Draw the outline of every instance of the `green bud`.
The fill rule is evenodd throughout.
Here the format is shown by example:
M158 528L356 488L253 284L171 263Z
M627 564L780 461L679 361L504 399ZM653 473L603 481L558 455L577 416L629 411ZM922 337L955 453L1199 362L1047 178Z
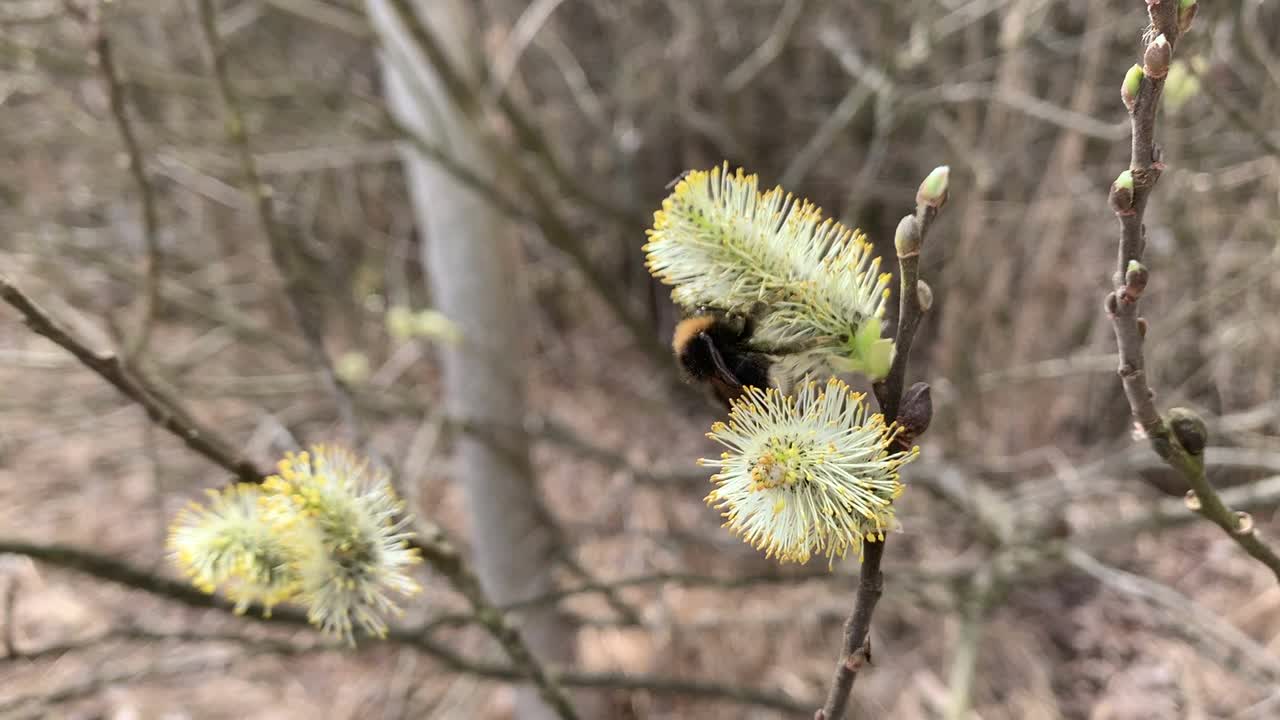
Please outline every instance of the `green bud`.
M1141 296L1147 285L1149 280L1149 272L1146 267L1136 260L1130 260L1126 267L1124 292L1125 298L1132 301L1137 299Z
M1134 110L1136 100L1140 91L1142 81L1144 76L1144 72L1141 66L1135 64L1126 73L1122 87L1122 99L1126 108L1131 112Z
M1186 62L1179 60L1172 63L1165 79L1163 98L1167 110L1172 113L1177 113L1188 101L1200 92L1200 80L1191 73Z
M866 319L856 331L853 340L854 354L858 357L864 357L866 352L870 349L873 343L881 338L882 322L880 318L874 317Z
M879 318L873 317L865 320L855 333L852 342L852 363L853 369L860 371L873 380L881 379L887 374L891 366L894 350L894 342L890 339L881 337L882 323Z
M936 208L941 208L947 199L949 187L949 166L939 166L932 171L920 185L917 194L917 206L926 206Z
M1198 10L1198 5L1197 0L1180 0L1178 14L1178 25L1180 33L1186 33L1190 28Z
M367 355L357 351L351 351L341 355L335 364L334 371L338 378L348 385L358 385L364 383L370 375L370 365Z
M398 341L405 341L412 337L415 331L414 313L410 308L396 305L388 309L384 318L389 334Z
M1128 215L1133 214L1133 196L1134 184L1132 172L1127 169L1119 175L1113 183L1109 197L1110 204L1114 212L1121 215Z
M919 223L914 216L909 215L902 218L895 233L895 245L898 257L905 258L918 255L921 244L921 236Z
M1202 455L1207 442L1208 433L1206 424L1202 418L1192 410L1176 406L1168 411L1166 421L1181 446L1189 453L1196 456Z
M448 317L438 311L425 309L418 312L414 318L414 334L417 336L451 345L455 345L462 340L462 333Z
M883 338L872 344L862 364L866 375L869 379L876 380L883 379L888 373L891 367L895 350L894 342L887 338Z
M416 337L448 344L457 344L462 338L462 333L452 321L440 312L430 309L426 309L416 312L406 306L393 306L386 311L385 320L390 335L398 341L403 342Z

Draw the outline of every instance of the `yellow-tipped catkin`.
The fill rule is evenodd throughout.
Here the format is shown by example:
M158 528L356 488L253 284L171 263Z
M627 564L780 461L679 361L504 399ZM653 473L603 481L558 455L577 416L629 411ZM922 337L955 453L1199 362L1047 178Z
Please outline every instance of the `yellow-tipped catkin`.
M777 187L761 193L757 177L740 170L732 174L727 166L686 173L657 211L645 250L650 273L673 288L672 299L689 310L706 305L745 315L762 306L752 340L764 348L783 348L794 373L827 369L873 374L883 363L871 362L891 353L877 346L875 359L857 354L865 346L852 340L867 322L882 317L889 294L889 276L864 235L824 216L820 208Z
M718 460L702 459L701 464L718 469L712 479L716 487L705 499L723 513L725 526L758 549L785 562L805 563L815 554L825 554L831 563L853 550L860 552L864 541L883 539L884 532L896 524L892 502L902 491L898 468L916 457L916 449L904 452L893 447L898 427L886 424L880 414L869 415L863 396L834 377L825 383L804 382L794 398L773 389L750 388L733 406L729 422L714 425L710 436L728 449Z
M412 595L421 589L408 572L420 559L410 544L409 520L386 475L342 449L316 445L310 452L290 453L278 465L278 472L260 486L238 485L221 492L209 491L209 506L194 504L177 515L168 543L172 555L196 586L210 593L221 589L242 611L253 603L269 608L278 602L295 601L307 607L309 619L324 631L354 642L354 629L358 626L368 634L384 636L388 628L385 617L401 612L393 597Z

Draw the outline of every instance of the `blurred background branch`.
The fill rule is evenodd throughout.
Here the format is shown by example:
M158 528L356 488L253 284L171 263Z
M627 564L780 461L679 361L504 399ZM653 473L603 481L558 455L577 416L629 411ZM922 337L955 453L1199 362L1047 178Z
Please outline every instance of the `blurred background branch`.
M112 3L87 27L84 1L16 0L0 3L0 156L0 261L10 302L0 316L0 522L8 529L0 583L17 589L0 636L30 658L0 664L0 702L30 716L185 712L194 717L512 717L523 678L460 595L432 577L391 645L338 654L287 623L246 623L210 606L172 602L22 555L23 548L78 547L130 568L152 567L168 515L204 489L259 476L268 457L341 434L340 420L294 306L321 319L318 337L361 422L362 451L393 470L420 515L441 525L465 558L482 553L465 456L479 448L520 462L495 474L537 502L516 501L552 538L537 591L490 600L522 631L535 605L561 615L574 666L553 671L565 687L590 689L584 717L808 718L831 682L831 656L858 580L857 563L780 570L724 534L701 499L710 486L691 460L714 451L702 436L717 413L676 378L665 346L677 314L643 267L644 231L673 177L688 168L740 163L865 230L884 256L919 178L945 160L956 189L920 263L935 300L917 332L907 373L931 383L935 417L918 462L908 467L874 624L875 665L861 671L850 714L1003 718L1271 717L1280 607L1274 576L1185 506L1186 479L1130 436L1110 321L1096 309L1116 246L1113 221L1100 211L1106 185L1131 158L1116 74L1134 62L1143 3L1016 1L924 2L759 1L467 2L471 30L427 37L461 49L445 65L418 46L390 47L358 0L208 0L206 4L248 143L229 140L217 73L210 73L196 5ZM1166 167L1146 213L1146 374L1162 408L1183 405L1206 418L1205 480L1265 538L1275 537L1280 490L1280 327L1270 320L1280 302L1280 182L1268 119L1280 113L1280 7L1245 1L1207 6L1176 49L1158 111ZM474 327L441 299L449 271L434 254L463 238L438 229L460 195L487 226L479 248L501 247L503 272L480 287L504 293L502 323ZM390 112L384 63L404 59L461 72L459 88L430 103L416 87L407 102L428 118L445 102L466 109L460 124L481 157ZM495 417L456 412L457 363L492 364L499 394L521 385L522 406ZM303 271L305 294L276 271L255 202L263 184ZM437 310L464 331L458 346L416 317ZM190 632L163 641L110 639L145 621L148 630ZM419 198L406 171L420 163L444 194ZM130 357L145 310L150 338ZM144 574L179 587L167 566ZM109 68L92 49L109 40ZM258 181L242 172L246 148ZM109 656L119 674L94 670ZM192 447L189 430L215 445Z

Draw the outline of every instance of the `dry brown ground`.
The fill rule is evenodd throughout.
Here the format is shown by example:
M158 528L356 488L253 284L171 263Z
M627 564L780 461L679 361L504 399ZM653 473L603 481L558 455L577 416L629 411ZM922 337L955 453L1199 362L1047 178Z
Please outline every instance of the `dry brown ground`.
M1100 313L1116 237L1103 192L1128 148L984 99L900 108L902 122L877 129L869 110L833 142L799 188L826 206L856 215L883 245L923 171L951 161L955 191L924 263L938 306L922 328L915 374L933 383L937 414L909 480L886 560L887 588L873 627L875 665L854 688L860 717L943 718L957 649L977 637L973 714L985 720L1280 718L1280 587L1215 528L1198 522L1098 539L1101 529L1144 516L1163 498L1141 479L1176 489L1144 444L1128 437L1109 327ZM744 98L724 93L719 81L770 32L781 2L729 7L721 0L659 18L651 3L629 0L558 16L553 28L570 42L620 128L634 121L647 144L632 158L565 96L560 54L531 50L518 96L547 128L587 177L650 208L678 169L740 155L773 182L848 90L848 77L817 30L844 27L873 62L895 71L904 96L955 81L1039 96L1110 123L1120 118L1117 69L1129 66L1137 15L1107 3L996 3L969 25L960 9L918 9L909 3L811 4L782 55ZM427 655L391 643L333 650L312 632L199 610L14 555L0 556L0 588L17 587L0 627L18 655L0 657L0 718L507 718L512 700L508 687L453 672ZM331 353L364 352L374 370L360 416L377 455L422 492L417 508L466 542L465 504L449 480L448 439L428 449L437 378L429 345L410 349L388 336L381 310L388 304L427 305L399 169L367 115L378 77L367 43L252 2L222 4L264 162L293 223L304 228ZM184 13L126 8L111 23L132 76L161 201L169 288L147 364L194 412L259 461L338 434L330 401L303 362L253 217L240 211L216 105ZM777 570L719 528L692 459L713 451L701 435L714 416L698 398L670 398L564 257L526 226L532 409L572 430L573 443L536 430L539 481L585 566L604 580L668 571L740 579ZM1214 471L1224 488L1280 474L1280 184L1276 158L1201 94L1168 119L1166 142L1176 159L1153 201L1149 349L1160 405L1191 404L1215 419L1210 464L1236 450L1255 454ZM111 322L128 329L142 265L134 186L117 162L119 143L76 22L0 27L0 157L0 268L97 348L112 345ZM160 545L166 524L183 502L227 480L54 346L33 336L6 307L0 323L0 538L85 547L172 576ZM717 589L672 582L621 591L645 618L643 628L621 627L600 598L579 597L581 669L712 679L811 701L825 690L856 580L856 559L820 579L796 577L822 568L784 568L783 578ZM1103 562L1159 584L1109 574L1109 582L1057 560L1038 558L1003 576L997 603L969 625L957 599L997 552L971 511L991 506L968 480L994 490L1018 529L1048 527ZM1187 46L1209 63L1205 82L1271 131L1280 96L1265 66L1237 53L1243 10L1231 6ZM617 284L638 301L651 293L637 259L641 226L620 234L569 198L566 213ZM608 694L614 718L783 718L771 710L634 690ZM430 575L404 624L460 604ZM924 16L942 61L911 65L902 54ZM485 2L491 45L515 22L521 3ZM472 657L502 659L479 633L449 630L441 636ZM1267 508L1253 513L1263 537L1280 537L1280 525ZM1253 24L1278 46L1274 7ZM591 460L581 444L612 449L627 462ZM635 467L675 476L648 482ZM649 70L638 80L612 67Z

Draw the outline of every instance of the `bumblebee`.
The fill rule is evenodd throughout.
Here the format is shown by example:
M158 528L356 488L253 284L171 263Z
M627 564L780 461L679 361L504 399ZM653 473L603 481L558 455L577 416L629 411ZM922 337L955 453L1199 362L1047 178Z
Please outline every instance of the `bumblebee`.
M732 401L740 397L748 385L763 388L769 387L770 356L751 345L755 321L754 317L728 313L719 309L702 307L676 325L673 336L672 347L677 361L689 380L708 383L717 399L727 408Z

